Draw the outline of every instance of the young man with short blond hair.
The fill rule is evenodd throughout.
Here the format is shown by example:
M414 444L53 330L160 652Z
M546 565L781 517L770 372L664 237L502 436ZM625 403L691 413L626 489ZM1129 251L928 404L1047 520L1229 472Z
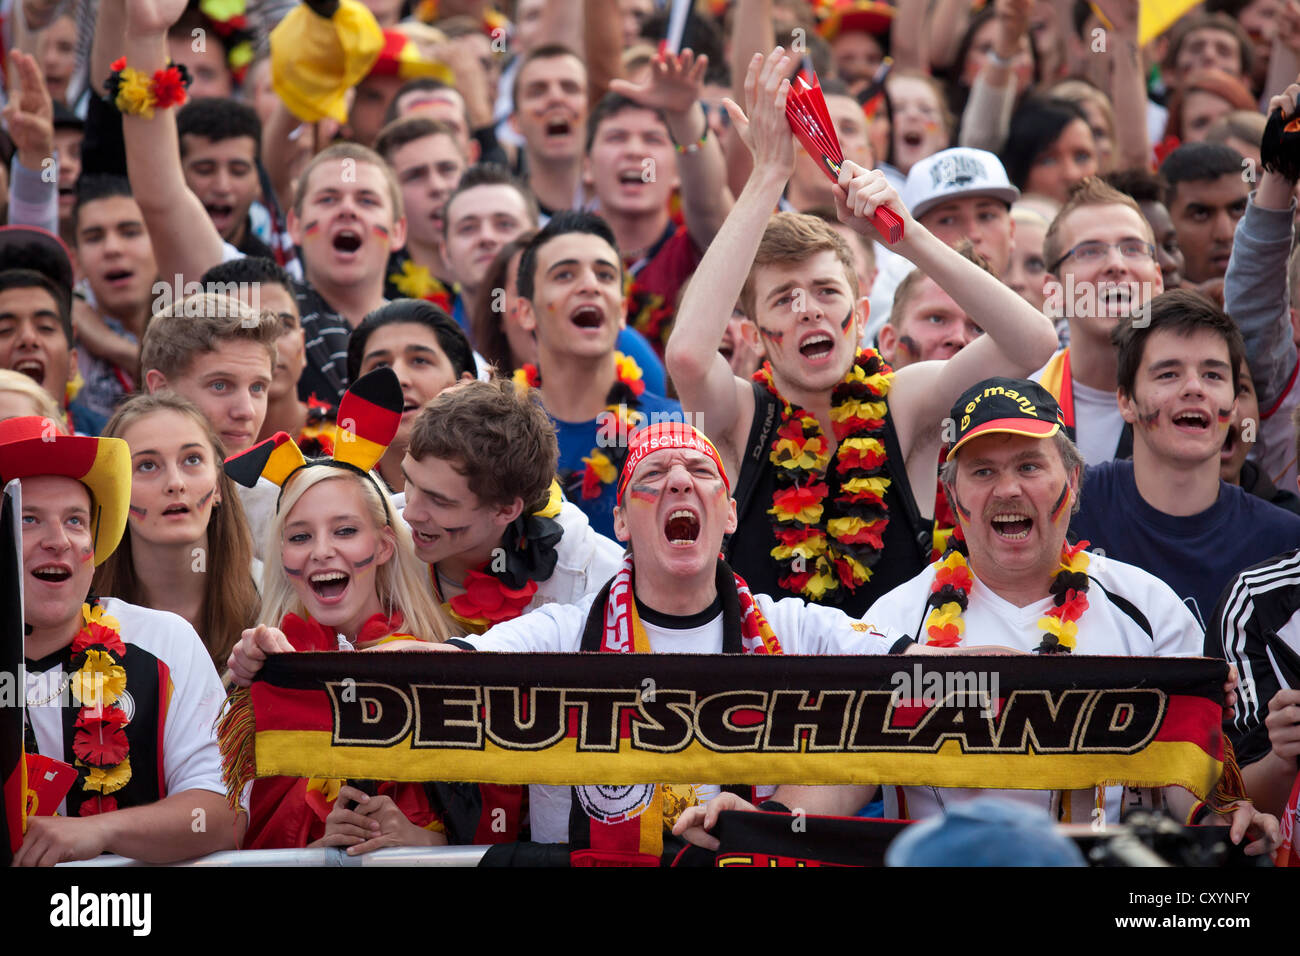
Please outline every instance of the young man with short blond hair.
M277 339L282 331L279 317L267 311L255 312L235 299L210 293L184 299L153 317L142 342L141 361L144 387L151 393L163 390L175 391L198 405L220 436L228 456L241 452L255 443L265 417Z
M754 56L746 82L749 120L735 108L730 112L755 160L753 174L697 271L710 280L689 285L667 351L668 366L687 410L699 420L737 476L738 526L727 547L732 561L757 592L834 602L857 617L880 595L929 563L929 528L916 504L934 502L938 455L949 407L961 389L996 369L1022 376L1048 358L1057 341L1052 324L1019 296L916 222L881 174L846 162L835 189L838 216L863 235L877 235L867 217L885 205L903 220L904 232L894 249L936 280L987 333L946 362L919 363L890 376L877 353L857 348L867 303L860 297L850 249L841 237L816 217L772 213L794 165L794 142L784 111L789 60L779 48L769 57ZM758 327L769 361L755 383L738 379L716 350L735 299Z

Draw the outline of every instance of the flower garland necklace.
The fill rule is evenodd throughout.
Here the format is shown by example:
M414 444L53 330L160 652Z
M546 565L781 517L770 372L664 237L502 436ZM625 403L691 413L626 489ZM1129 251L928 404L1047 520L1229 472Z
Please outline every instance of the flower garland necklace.
M538 590L538 582L549 579L558 561L557 547L564 532L556 517L562 508L563 498L559 483L553 479L546 505L532 513L524 512L507 527L494 558L478 568L467 572L463 584L465 592L442 603L443 610L471 633L481 634L493 625L520 616ZM435 594L440 594L437 568L430 565L430 576Z
M427 267L418 264L412 259L408 257L402 259L399 270L388 275L388 282L404 297L429 301L443 308L449 315L453 312L455 303L452 291L440 280L435 277Z
M925 623L926 643L940 647L960 646L965 627L962 615L968 607L969 593L974 580L967 562L968 554L963 535L959 526L949 539L948 549L943 558L935 564L936 572L926 606L931 609ZM1087 572L1091 560L1086 550L1089 541L1081 541L1073 546L1064 544L1057 572L1050 588L1055 603L1038 622L1038 628L1046 632L1036 652L1042 654L1071 653L1076 646L1077 622L1088 607L1087 594L1089 583Z
M883 536L889 520L885 496L890 484L884 440L887 405L885 400L892 383L893 371L874 349L859 350L853 367L831 393L830 417L837 441L836 472L840 480L838 517L825 518L825 500L830 491L825 479L832 455L816 416L792 405L777 391L769 361L754 376L779 402L783 415L768 458L776 468L776 488L768 514L773 516L773 530L777 543L770 553L780 566L780 586L814 601L836 600L869 580L883 548Z
M645 416L639 411L639 400L645 389L642 370L633 358L614 351L616 381L606 398L606 414L597 429L597 445L588 456L583 457L584 468L580 480L580 495L585 500L599 498L605 486L615 483L628 453L627 436L644 421ZM513 382L520 390L541 387L540 371L533 363L527 363L513 374ZM577 471L565 469L557 473L562 484L567 490L577 483Z
M119 661L125 654L125 646L120 635L120 623L95 602L82 605L83 625L71 645L73 671L69 684L73 696L81 706L75 724L77 728L72 747L78 766L89 768L82 782L83 790L98 794L82 804L78 813L85 816L117 810L116 799L108 795L125 786L131 778L129 741L123 728L129 718L118 702L126 690L127 676Z

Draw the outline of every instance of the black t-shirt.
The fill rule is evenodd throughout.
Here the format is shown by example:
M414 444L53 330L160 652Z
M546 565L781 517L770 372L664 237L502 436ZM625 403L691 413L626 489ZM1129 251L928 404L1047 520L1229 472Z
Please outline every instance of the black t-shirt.
M775 599L806 596L785 589L778 581L784 570L770 555L776 543L772 516L768 514L776 487L775 467L770 462L770 449L782 416L774 398L760 383L754 383L755 405L754 420L736 485L738 528L724 547L728 561L754 593L764 593ZM921 572L929 562L931 528L919 518L891 416L886 413L884 438L890 482L884 498L888 517L881 554L871 569L871 578L851 592L841 585L822 603L832 604L852 617L861 618L877 599ZM840 480L832 460L824 479L829 487L824 506L835 516L835 498L840 492Z

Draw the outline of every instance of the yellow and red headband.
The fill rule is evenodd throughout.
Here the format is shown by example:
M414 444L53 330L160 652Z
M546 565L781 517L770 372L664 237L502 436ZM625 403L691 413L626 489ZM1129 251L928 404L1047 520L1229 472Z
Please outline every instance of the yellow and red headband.
M625 489L640 462L652 453L668 449L686 449L700 452L710 457L716 465L726 488L730 493L730 483L724 466L715 446L704 434L688 424L674 421L656 423L635 432L629 439L629 449L617 487L616 504L621 506Z

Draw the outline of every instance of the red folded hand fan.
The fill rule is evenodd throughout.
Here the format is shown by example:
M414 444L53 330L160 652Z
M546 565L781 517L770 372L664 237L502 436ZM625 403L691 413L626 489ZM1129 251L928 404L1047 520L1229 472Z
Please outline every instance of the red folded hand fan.
M786 115L792 130L808 154L815 159L832 182L837 182L844 156L829 115L819 82L814 74L811 86L801 73L795 80L787 97ZM903 220L888 207L882 206L873 211L871 223L889 243L896 243L903 235Z

